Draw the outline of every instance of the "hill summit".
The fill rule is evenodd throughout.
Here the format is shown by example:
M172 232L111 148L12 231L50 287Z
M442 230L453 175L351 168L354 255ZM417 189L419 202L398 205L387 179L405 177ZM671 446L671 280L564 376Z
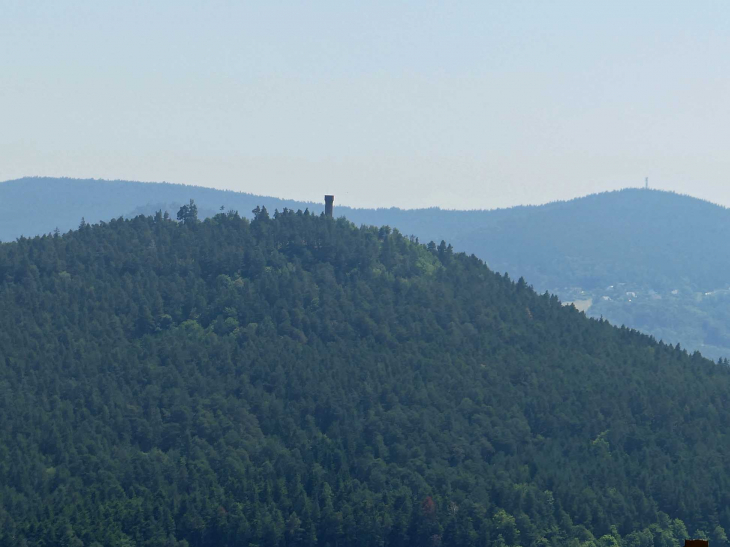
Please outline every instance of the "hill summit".
M671 343L695 350L712 359L730 358L730 255L724 251L730 238L730 212L725 208L692 197L654 190L628 189L543 205L494 210L452 211L437 209L355 209L337 205L335 216L343 215L356 224L387 225L425 240L445 241L486 261L493 270L524 278L540 292L547 290L566 302L571 302L592 317L603 317L615 325L626 325ZM264 206L271 210L287 208L322 212L322 204L290 201L236 192L166 183L40 178L26 178L0 183L0 240L75 229L83 217L90 222L122 216L129 218L162 210L174 217L181 205L194 198L201 218L214 216L222 210L237 210L247 217L256 206Z
M549 295L538 295L524 283L492 272L477 257L456 253L447 243L425 245L388 228L368 227L298 211L269 212L259 207L252 222L232 212L199 222L190 211L177 222L162 215L83 225L76 231L0 244L0 499L0 543L7 545L279 545L540 545L655 547L674 545L693 534L724 546L730 519L730 440L724 432L729 419L730 370L631 330L588 318Z
M524 277L540 291L576 287L591 290L625 282L652 283L656 289L676 289L678 284L689 283L696 290L707 291L730 286L726 272L730 267L730 257L721 251L730 236L730 213L726 208L692 197L656 190L626 189L536 206L521 206L504 209L460 211L438 209L361 209L338 206L337 211L356 224L387 225L398 228L403 234L415 234L424 240L444 240L487 261L494 270ZM63 231L77 227L82 217L91 222L121 216L130 217L166 209L171 215L191 198L197 202L201 217L213 216L222 210L237 210L246 214L258 204L273 209L308 209L319 214L323 209L321 203L312 203L178 184L35 177L0 182L0 239L6 240L48 233L57 228Z

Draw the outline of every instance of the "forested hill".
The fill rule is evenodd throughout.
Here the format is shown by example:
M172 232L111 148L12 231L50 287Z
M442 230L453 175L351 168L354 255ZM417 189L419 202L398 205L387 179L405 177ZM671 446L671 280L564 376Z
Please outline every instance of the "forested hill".
M437 209L354 209L336 204L336 216L343 215L357 224L390 225L405 234L415 234L425 241L445 239L466 252L475 253L497 271L524 277L539 290L576 286L592 290L616 283L652 281L658 289L675 288L678 283L690 282L697 290L707 291L730 285L730 254L723 252L730 237L730 211L702 200L667 192L629 189L543 205L479 211L452 211ZM172 214L191 198L197 202L201 218L217 214L220 208L237 210L246 215L258 204L270 209L297 208L320 212L323 205L178 184L43 178L25 178L0 183L0 238L4 241L51 232L57 227L62 231L77 227L82 217L91 222L117 217L168 210Z
M699 199L660 191L634 189L595 195L541 206L484 211L449 211L436 208L415 210L387 209L353 209L340 206L336 195L335 216L343 215L356 224L388 225L426 241L449 241L456 247L486 261L493 270L524 278L540 292L548 290L565 302L574 302L590 316L607 318L612 324L633 327L663 340L699 351L710 358L730 357L730 253L725 252L730 238L730 211ZM285 207L322 212L322 203L303 203L206 188L161 183L41 178L28 178L0 183L0 240L52 232L57 227L63 232L78 226L82 216L91 223L123 215L128 218L161 210L174 214L191 198L196 201L201 218L213 216L221 210L236 210L247 216L256 205L264 205L271 211Z
M199 223L189 209L178 223L160 215L81 226L77 231L0 244L0 545L128 546L443 545L650 547L678 545L685 537L711 536L714 545L726 545L730 517L730 369L626 329L615 328L493 272L475 257L456 253L447 245L422 245L387 228L357 227L346 220L288 211L271 216L260 209L252 223L231 212Z

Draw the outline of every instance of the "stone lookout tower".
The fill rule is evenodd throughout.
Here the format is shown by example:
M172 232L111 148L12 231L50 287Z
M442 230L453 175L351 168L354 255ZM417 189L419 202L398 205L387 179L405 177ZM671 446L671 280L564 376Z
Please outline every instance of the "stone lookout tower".
M325 195L325 216L329 217L333 217L334 197L334 195Z

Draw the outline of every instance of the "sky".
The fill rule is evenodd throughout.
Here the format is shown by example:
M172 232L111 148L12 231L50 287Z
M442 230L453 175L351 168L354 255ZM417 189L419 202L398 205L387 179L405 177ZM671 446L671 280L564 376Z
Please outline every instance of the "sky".
M232 2L171 0L110 2L88 1L0 0L0 180L31 176L59 176L185 183L317 202L325 192L335 194L337 205L400 207L490 208L541 203L642 184L685 193L730 207L730 1L463 1L459 2L395 1Z

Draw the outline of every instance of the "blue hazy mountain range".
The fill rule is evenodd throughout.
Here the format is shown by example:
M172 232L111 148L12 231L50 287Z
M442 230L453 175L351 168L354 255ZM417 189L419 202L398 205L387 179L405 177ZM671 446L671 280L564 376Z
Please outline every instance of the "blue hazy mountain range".
M615 324L624 324L714 358L730 356L730 256L727 252L730 235L730 213L726 208L688 196L654 190L628 189L542 205L492 210L456 211L436 208L403 210L398 208L358 209L335 205L335 216L344 216L357 224L388 225L423 242L445 240L457 250L475 254L497 272L508 272L512 278L523 277L540 292L548 290L592 316L602 316ZM63 232L78 227L82 217L88 222L107 221L114 217L150 214L161 209L174 216L180 205L194 199L203 218L231 208L249 217L254 206L264 206L271 212L288 208L323 212L323 203L302 202L237 192L174 184L56 178L25 178L0 183L0 239L5 241L47 233L57 228Z

